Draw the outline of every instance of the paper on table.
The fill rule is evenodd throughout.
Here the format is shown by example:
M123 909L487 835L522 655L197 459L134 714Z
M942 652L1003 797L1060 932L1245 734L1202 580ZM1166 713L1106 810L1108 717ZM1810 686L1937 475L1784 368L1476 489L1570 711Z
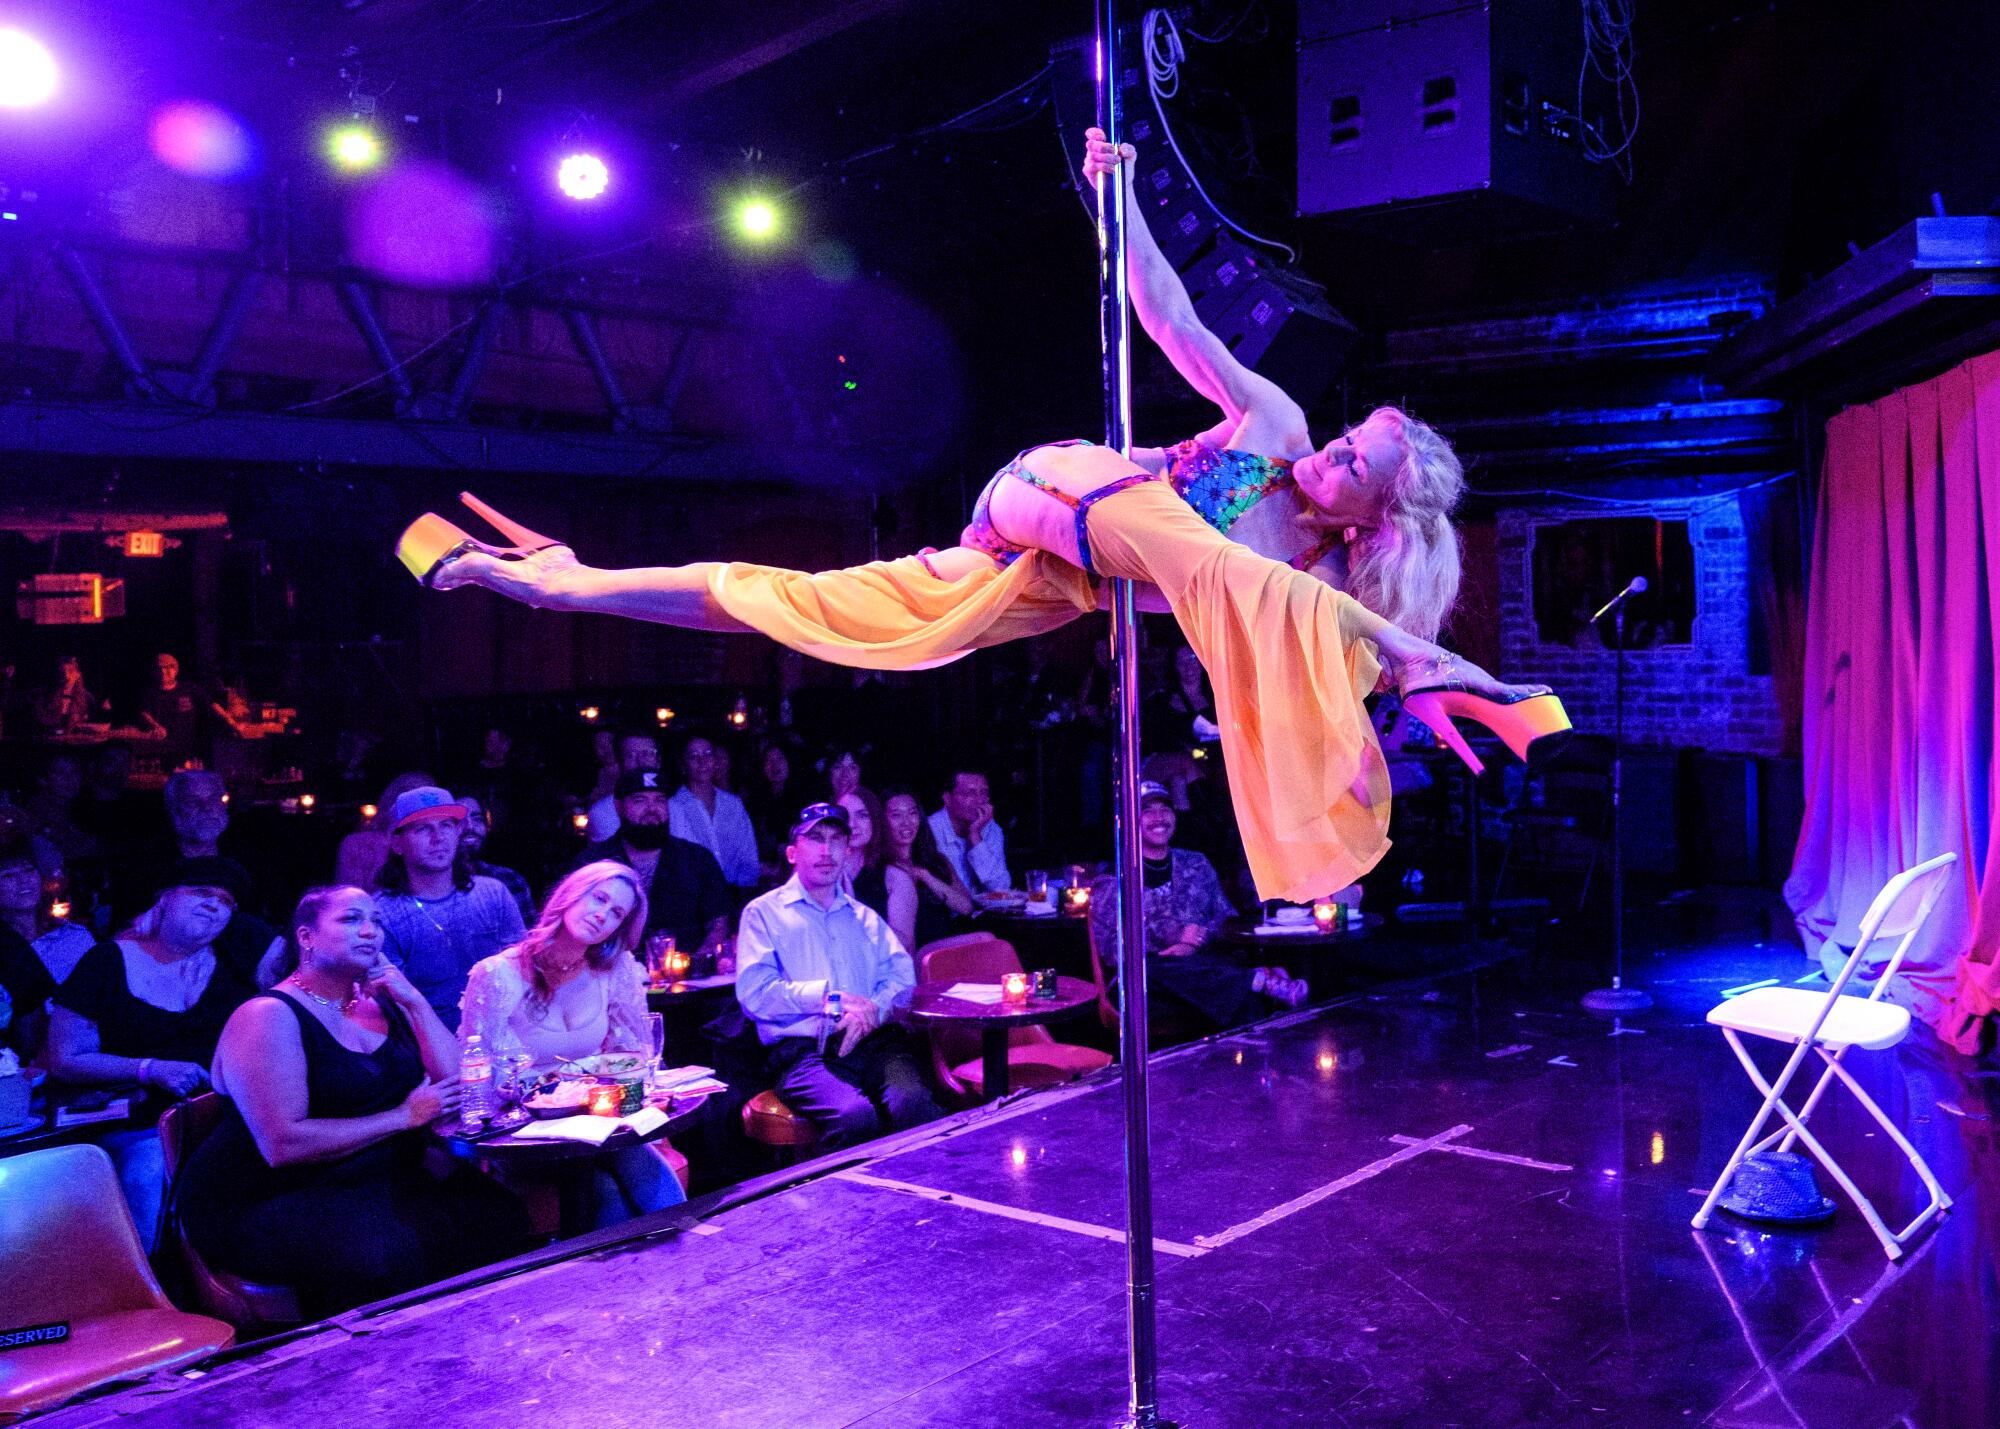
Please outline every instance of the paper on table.
M1002 988L997 984L965 982L958 982L945 989L944 995L964 1001L980 1004L996 1004L1002 1000L1003 995Z
M654 1077L654 1082L657 1087L677 1089L684 1083L700 1081L714 1077L714 1069L706 1066L689 1065L678 1067L661 1069Z
M570 1140L600 1145L609 1138L621 1123L619 1119L594 1115L582 1115L554 1119L533 1121L513 1133L515 1140Z
M623 1123L642 1137L664 1125L668 1119L667 1113L660 1108L648 1106L637 1112L622 1118Z

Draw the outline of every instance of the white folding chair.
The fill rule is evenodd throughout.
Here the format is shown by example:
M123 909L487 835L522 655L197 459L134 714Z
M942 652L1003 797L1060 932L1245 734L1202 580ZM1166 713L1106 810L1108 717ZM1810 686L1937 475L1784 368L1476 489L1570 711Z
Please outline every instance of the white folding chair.
M1893 877L1878 894L1863 918L1856 947L1827 992L1781 987L1759 988L1718 1004L1706 1018L1719 1027L1765 1101L1692 1222L1697 1229L1704 1227L1744 1159L1777 1143L1782 1153L1801 1140L1857 1205L1891 1260L1899 1259L1908 1240L1952 1203L1919 1153L1841 1063L1853 1047L1873 1052L1897 1046L1909 1032L1909 1010L1881 999L1944 888L1955 854L1945 853ZM1902 1151L1929 1191L1929 1205L1899 1233L1891 1233L1874 1207L1806 1125L1831 1079L1837 1076ZM1867 997L1843 995L1876 938L1899 938L1895 953ZM1794 1043L1795 1049L1774 1081L1766 1081L1741 1039L1741 1034ZM1810 1050L1827 1064L1807 1100L1795 1113L1783 1095ZM1785 1125L1760 1139L1760 1133L1775 1113Z

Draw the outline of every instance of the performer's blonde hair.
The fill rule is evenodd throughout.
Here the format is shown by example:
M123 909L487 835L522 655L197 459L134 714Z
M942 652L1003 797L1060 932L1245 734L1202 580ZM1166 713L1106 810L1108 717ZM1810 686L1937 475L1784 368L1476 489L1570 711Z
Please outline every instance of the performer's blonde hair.
M1430 425L1390 406L1370 414L1391 416L1399 426L1404 457L1389 476L1381 519L1375 528L1358 530L1349 543L1347 593L1371 610L1418 638L1433 642L1457 598L1461 575L1461 546L1451 515L1466 487L1461 463L1445 438Z

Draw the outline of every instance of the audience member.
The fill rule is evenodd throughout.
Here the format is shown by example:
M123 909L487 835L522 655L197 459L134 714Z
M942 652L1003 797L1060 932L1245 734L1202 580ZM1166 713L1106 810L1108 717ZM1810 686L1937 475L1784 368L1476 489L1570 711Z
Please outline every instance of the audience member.
M135 851L111 886L113 927L121 926L155 901L169 872L186 859L209 859L229 874L234 913L215 950L242 980L264 988L277 976L286 942L258 912L264 906L251 876L240 861L222 851L231 820L222 777L209 770L189 769L170 775L164 793L169 832Z
M712 746L714 763L713 768L713 783L718 790L734 792L732 779L733 767L733 757L729 744L723 741L713 741Z
M791 760L785 744L778 740L768 740L760 747L756 770L748 780L741 796L750 815L757 839L760 862L767 874L783 866L782 850L788 828L789 812L800 801L791 786Z
M828 800L835 802L862 785L863 771L859 754L851 747L837 745L829 750L820 763L826 778Z
M754 830L742 799L715 785L715 747L710 740L697 735L687 742L682 761L684 783L670 801L670 824L673 835L702 846L715 856L727 882L739 888L754 888L760 877Z
M131 1087L160 1094L143 1104L138 1124L97 1138L112 1157L141 1238L149 1251L156 1242L164 1191L164 1169L155 1125L161 1103L193 1095L208 1084L210 1062L225 1021L256 989L218 956L214 945L232 918L238 868L220 858L189 858L170 872L157 902L120 937L93 946L54 994L49 1031L49 1066L55 1079L76 1086Z
M248 1000L229 1018L214 1059L214 1088L227 1099L224 1120L188 1161L175 1199L190 1241L211 1266L295 1290L307 1318L319 1318L457 1274L526 1248L528 1226L519 1203L461 1162L441 1178L427 1165L427 1126L459 1107L458 1047L422 996L383 956L383 930L372 896L357 887L323 887L308 891L292 918L297 964L269 993Z
M396 802L412 789L436 786L435 778L423 771L407 771L390 780L382 793L374 816L365 827L343 837L336 855L333 886L374 887L390 851L389 833Z
M60 979L53 977L32 942L37 935L41 880L26 842L19 840L0 845L0 1047L11 1047L26 1059L39 1055L46 1026L46 1004Z
M612 796L620 772L617 748L617 735L613 730L599 728L592 731L591 744L595 772L592 785L581 802L586 810L602 798Z
M163 652L156 656L153 683L141 697L139 708L140 728L158 732L159 738L152 749L164 771L173 772L188 760L202 757L201 733L204 707L210 702L203 692L191 683L182 681L180 663L174 654Z
M454 777L450 787L464 800L476 801L487 815L487 845L499 863L514 868L536 866L537 856L545 851L541 846L552 831L546 820L538 822L538 815L550 800L542 771L528 749L518 743L506 729L492 723L482 731L479 759Z
M617 769L619 774L642 770L660 771L663 765L656 735L643 731L632 731L620 735L616 742ZM588 808L587 836L594 843L609 839L618 829L618 817L615 792L609 792L594 801Z
M33 819L27 810L6 801L11 795L0 789L0 841L25 840L45 883L59 882L66 870L59 850L35 830Z
M894 788L884 800L884 862L902 870L913 881L916 897L913 937L905 937L906 948L917 949L954 933L954 919L969 917L977 910L972 896L939 849L914 791Z
M905 948L874 911L857 903L841 886L850 828L838 805L819 803L805 807L790 834L786 853L795 873L784 885L751 901L744 910L738 938L737 998L768 1050L768 1071L785 1102L817 1127L827 1148L849 1145L887 1129L907 1128L942 1115L924 1084L908 1035L886 1019L898 997L914 987L913 965ZM838 1018L829 1015L828 994L840 993Z
M961 768L951 774L942 799L942 807L930 816L929 826L937 846L962 883L973 895L1008 889L1011 881L1006 858L1004 835L995 819L987 776L980 770Z
M521 940L526 930L518 906L500 883L472 872L462 841L465 810L445 789L421 786L401 794L392 809L389 855L379 875L377 907L386 931L385 950L390 963L403 970L447 1028L456 1031L466 979L476 963Z
M1185 644L1174 651L1172 673L1168 688L1155 694L1145 703L1141 725L1146 753L1169 750L1187 751L1220 739L1213 696L1198 656Z
M729 935L730 896L719 866L710 851L670 833L669 801L657 771L637 770L621 775L616 790L619 824L615 837L587 847L573 866L573 871L611 859L634 870L648 906L642 935L669 934L686 951L719 949Z
M1306 996L1306 986L1278 967L1249 968L1207 949L1207 943L1233 913L1213 868L1200 854L1169 846L1176 826L1171 794L1161 785L1148 781L1141 785L1140 831L1149 981L1221 1028L1234 1027L1259 1017L1274 1002L1294 1007ZM1117 957L1118 898L1115 878L1104 877L1093 886L1091 901L1092 932L1101 957L1112 963Z
M858 786L833 801L845 812L849 826L848 851L843 873L848 889L855 899L881 916L912 956L921 945L916 939L918 897L915 882L906 869L887 860L888 836L882 803L872 791Z
M29 943L55 984L63 982L97 939L86 927L55 917L44 894L44 884L29 841L17 835L11 838L0 836L0 925Z
M74 753L58 749L46 754L34 791L23 806L37 832L56 849L65 864L98 856L103 851L100 842L75 822L76 804L83 788L84 777L82 762Z
M480 962L471 972L462 1004L461 1046L476 1034L494 1057L525 1052L539 1069L603 1052L632 1050L650 1056L645 975L635 956L646 921L646 899L630 868L613 860L592 862L570 874L552 891L541 919L520 943ZM593 1163L597 1229L684 1202L685 1193L657 1143L635 1146Z
M532 890L526 879L513 869L483 861L479 856L492 830L492 815L475 796L461 796L459 801L466 811L464 827L461 838L471 869L475 876L488 877L501 884L519 908L524 924L532 925L536 912Z
M78 657L66 653L57 660L54 685L42 692L37 701L37 715L44 732L52 737L74 733L93 721L100 712L101 704L85 685Z

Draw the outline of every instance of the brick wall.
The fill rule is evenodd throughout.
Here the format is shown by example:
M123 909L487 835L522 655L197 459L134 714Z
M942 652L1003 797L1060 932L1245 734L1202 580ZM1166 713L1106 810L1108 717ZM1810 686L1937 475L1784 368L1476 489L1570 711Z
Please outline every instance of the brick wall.
M1625 730L1630 742L1755 754L1778 754L1784 743L1780 711L1768 676L1751 676L1748 663L1749 624L1748 549L1741 514L1733 500L1703 506L1665 501L1646 507L1599 508L1554 506L1501 510L1497 522L1501 671L1510 680L1543 682L1555 687L1579 731L1610 733L1614 710L1614 653L1594 644L1578 647L1541 642L1533 615L1532 568L1534 533L1539 526L1614 514L1686 521L1695 564L1696 606L1692 643L1627 652Z

